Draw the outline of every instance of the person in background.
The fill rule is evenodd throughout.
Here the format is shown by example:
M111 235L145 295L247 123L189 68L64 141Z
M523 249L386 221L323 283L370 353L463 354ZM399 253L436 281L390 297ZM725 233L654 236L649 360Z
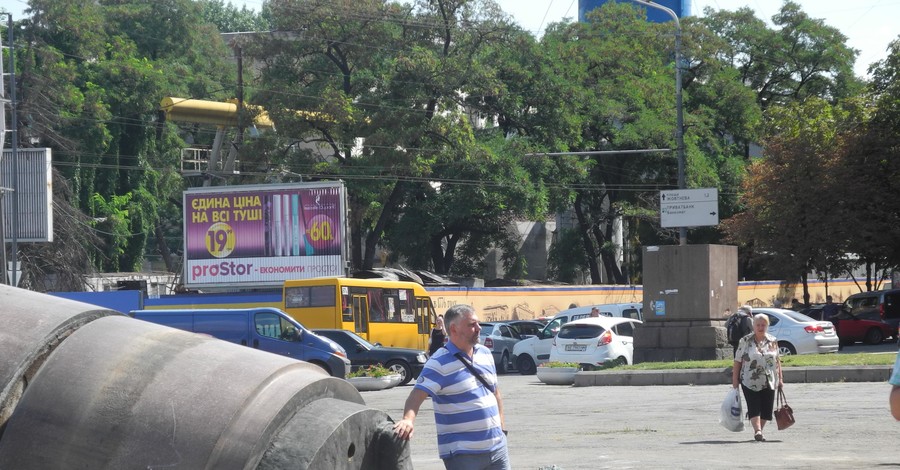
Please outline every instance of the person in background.
M832 317L838 314L840 310L840 305L833 303L833 298L829 294L826 298L826 302L822 309L822 320L827 321L831 321Z
M757 314L753 319L753 333L744 337L740 340L734 360L732 378L732 385L735 389L741 385L747 406L749 419L751 423L756 441L766 441L763 431L767 422L772 420L776 390L783 388L783 376L777 340L774 336L768 333L769 317L763 314Z
M392 428L399 439L409 440L413 436L415 419L421 405L428 396L433 402L439 454L447 470L511 470L509 458L502 400L498 385L495 365L491 351L479 343L480 327L478 317L473 308L467 305L454 305L444 314L450 342L429 358L406 401L402 417Z
M793 299L792 300L791 309L795 311L799 311L800 310L804 307L802 303L796 298L795 298Z
M729 335L729 342L733 348L733 353L736 357L740 339L745 336L753 332L752 315L752 307L749 305L744 305L739 307L732 317L730 315L726 324L733 322L736 322L737 334L733 336ZM726 309L726 314L730 314L730 309Z
M429 339L428 354L430 358L433 354L444 345L446 336L444 321L443 315L439 315L431 332Z
M600 312L598 308L597 307L593 307L590 312L590 317L597 318L595 317L600 317Z
M891 413L895 420L900 420L900 355L899 353L893 367L891 375L888 382L892 385L889 397L889 401Z

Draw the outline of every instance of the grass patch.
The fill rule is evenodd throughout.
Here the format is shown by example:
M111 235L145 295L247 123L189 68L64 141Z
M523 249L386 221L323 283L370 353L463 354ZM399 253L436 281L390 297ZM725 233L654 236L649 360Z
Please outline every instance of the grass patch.
M879 354L858 353L854 354L818 354L786 356L781 359L784 367L846 366L893 365L896 358L896 354ZM668 362L654 362L642 363L634 365L618 367L614 370L668 370L691 369L714 369L731 367L733 360L724 360L690 361Z

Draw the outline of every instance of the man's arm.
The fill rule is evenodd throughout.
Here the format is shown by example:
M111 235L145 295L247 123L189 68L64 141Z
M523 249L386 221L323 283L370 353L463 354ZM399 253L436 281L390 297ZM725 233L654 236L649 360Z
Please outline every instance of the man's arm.
M412 438L414 427L413 423L421 405L428 396L426 392L416 388L413 388L405 402L403 415L401 419L394 425L393 429L396 435L401 439L408 440Z
M892 415L896 420L900 420L900 386L894 385L890 393L890 407Z
M495 390L494 394L498 405L498 410L500 418L501 428L502 430L506 430L502 398L499 388L498 384L495 385Z

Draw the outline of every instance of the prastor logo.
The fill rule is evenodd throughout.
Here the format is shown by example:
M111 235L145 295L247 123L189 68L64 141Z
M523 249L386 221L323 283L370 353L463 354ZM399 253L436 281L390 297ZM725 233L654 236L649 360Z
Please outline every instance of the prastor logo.
M233 261L222 261L224 262L207 265L196 265L191 268L191 274L192 280L196 280L200 278L224 276L234 276L232 275L243 276L252 273L253 263L237 263Z

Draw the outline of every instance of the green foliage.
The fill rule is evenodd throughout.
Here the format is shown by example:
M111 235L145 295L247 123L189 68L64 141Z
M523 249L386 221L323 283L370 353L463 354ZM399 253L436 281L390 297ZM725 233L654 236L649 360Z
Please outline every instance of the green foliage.
M394 373L380 364L376 364L371 366L363 367L349 373L347 378L367 377L378 378L393 375Z
M21 37L27 38L19 60L20 82L28 84L19 96L21 114L27 116L21 136L40 146L53 147L54 161L72 184L80 210L107 221L97 225L98 232L107 243L106 252L93 253L94 270L138 270L144 257L148 233L157 229L161 213L180 219L180 193L183 183L170 177L173 169L177 168L180 140L162 135L155 121L159 102L165 95L211 97L211 92L231 83L232 68L225 66L226 50L214 30L201 20L199 6L191 0L163 0L151 2L98 2L78 0L34 0L30 3L33 19L25 22Z
M572 362L549 361L551 362L546 362L539 365L539 367L554 368L580 368L580 364Z

